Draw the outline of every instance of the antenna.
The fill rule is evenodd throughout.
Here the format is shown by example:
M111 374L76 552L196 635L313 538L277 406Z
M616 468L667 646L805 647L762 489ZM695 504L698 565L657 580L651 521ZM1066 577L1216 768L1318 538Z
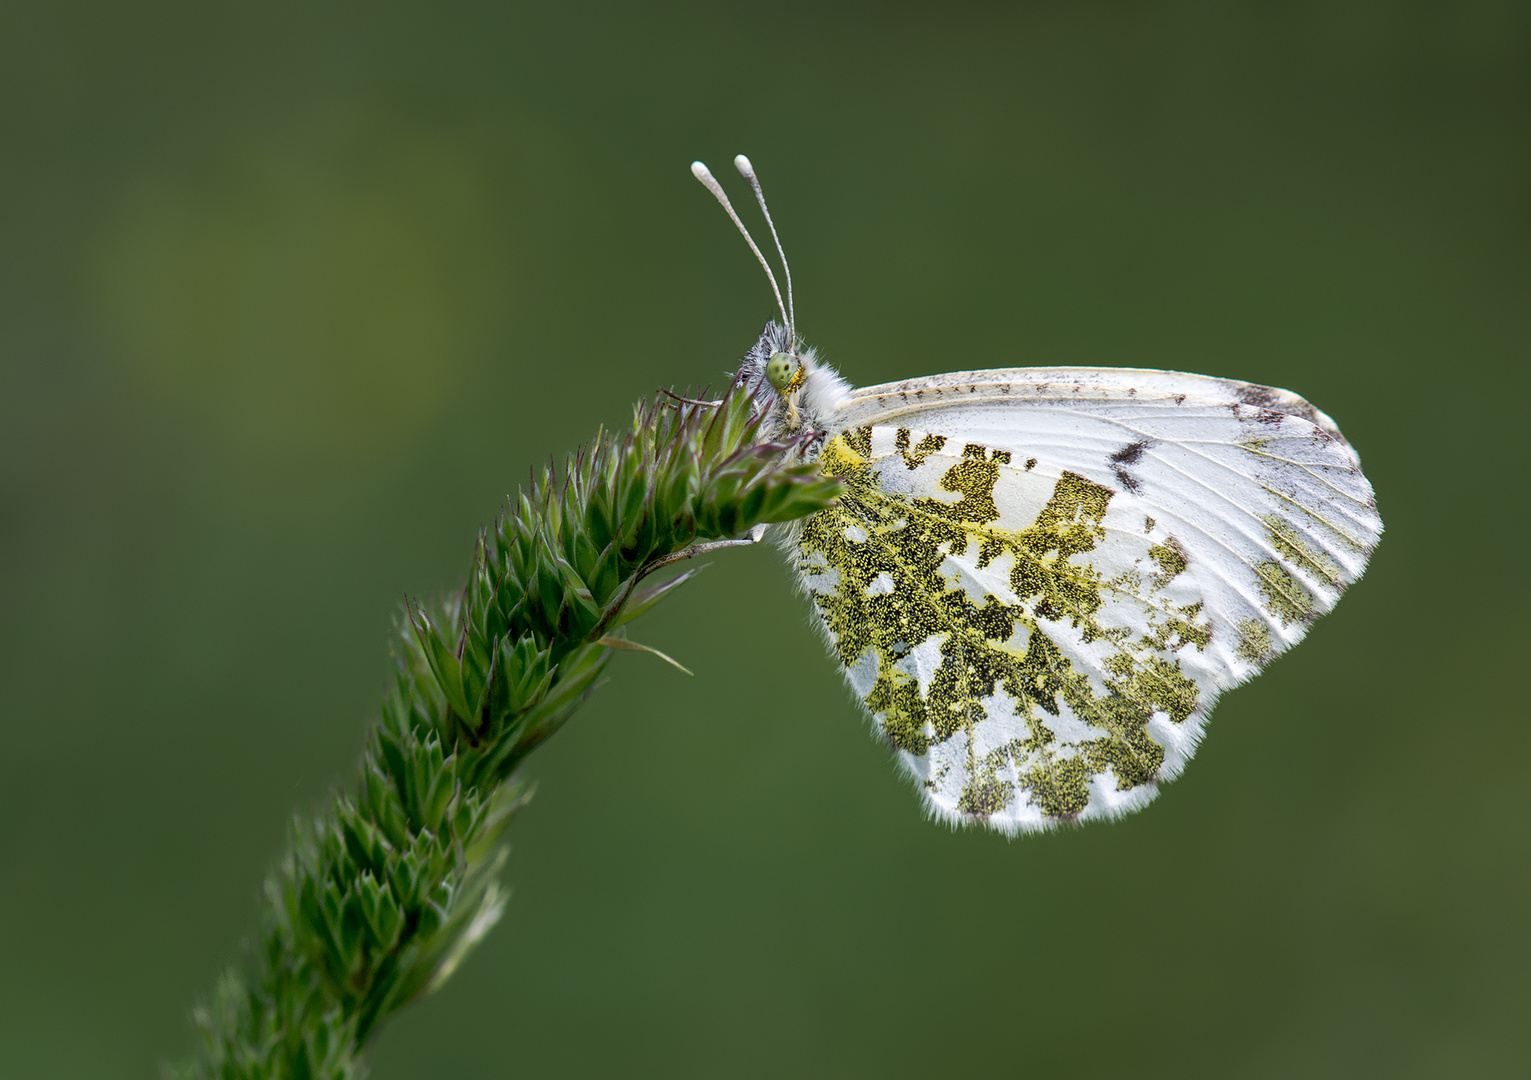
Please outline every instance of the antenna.
M787 296L787 311L789 335L792 349L796 347L795 326L795 313L789 265L766 203L761 184L748 158L740 153L734 160L735 167L751 186L770 230L783 266Z
M767 275L777 302L779 310L791 333L792 322L773 273L770 267L732 206L721 186L702 162L696 160L691 167L692 173L713 195L723 207L742 235Z

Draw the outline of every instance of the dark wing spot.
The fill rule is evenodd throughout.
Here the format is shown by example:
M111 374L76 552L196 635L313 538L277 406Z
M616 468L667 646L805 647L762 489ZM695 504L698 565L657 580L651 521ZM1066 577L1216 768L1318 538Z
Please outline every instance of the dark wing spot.
M1037 465L1038 459L1033 457L1027 459L1024 465L1025 470L1029 471Z
M1112 462L1119 465L1130 465L1136 463L1142 456L1149 444L1147 440L1139 440L1128 444L1120 450L1109 456Z
M1141 485L1140 480L1131 474L1127 467L1139 462L1150 443L1146 440L1137 440L1125 446L1109 456L1108 460L1117 479L1127 491L1137 492Z
M1186 398L1186 395L1182 394L1176 394L1173 398L1176 405L1182 405Z

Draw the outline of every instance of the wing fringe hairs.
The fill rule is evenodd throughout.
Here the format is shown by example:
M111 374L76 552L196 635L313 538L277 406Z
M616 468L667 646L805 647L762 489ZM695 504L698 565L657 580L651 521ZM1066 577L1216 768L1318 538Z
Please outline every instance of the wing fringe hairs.
M832 504L840 489L789 443L766 441L750 387L736 381L716 406L659 397L637 405L631 429L621 436L602 436L569 458L561 472L547 465L479 537L466 588L428 605L407 604L394 642L395 678L363 749L358 778L312 818L295 817L287 853L265 880L260 928L245 968L225 973L210 1000L193 1010L202 1043L194 1058L166 1069L166 1076L188 1080L360 1078L369 1041L389 1014L440 986L498 919L505 897L496 875L506 855L499 837L533 792L515 771L527 754L562 726L598 683L622 628L695 572L645 586L644 578L703 544L741 537L759 525L795 520Z

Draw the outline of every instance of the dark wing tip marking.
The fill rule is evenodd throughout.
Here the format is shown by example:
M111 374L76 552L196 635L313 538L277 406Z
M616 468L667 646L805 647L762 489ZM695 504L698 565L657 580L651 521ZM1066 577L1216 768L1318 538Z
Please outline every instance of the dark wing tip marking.
M1292 394L1267 387L1251 384L1245 384L1239 387L1236 396L1240 402L1258 409L1282 415L1295 415L1322 428L1318 411L1306 401Z

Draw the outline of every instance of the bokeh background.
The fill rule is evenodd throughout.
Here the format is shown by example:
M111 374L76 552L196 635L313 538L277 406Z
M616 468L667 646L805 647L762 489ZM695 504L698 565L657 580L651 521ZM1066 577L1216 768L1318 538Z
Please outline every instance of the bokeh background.
M0 12L0 1077L149 1077L192 1044L187 1014L254 925L259 877L282 850L287 819L348 777L389 670L387 639L402 597L452 587L466 570L474 534L533 464L616 424L655 386L718 382L772 309L759 270L687 165L748 152L761 170L793 262L802 329L855 384L970 367L1073 363L1176 368L1293 387L1333 414L1363 454L1389 528L1369 574L1292 655L1222 703L1198 758L1149 811L1115 824L1016 841L929 825L852 708L773 552L730 553L641 625L641 636L697 671L690 679L641 654L617 658L613 683L528 765L541 791L513 830L508 918L444 991L386 1028L373 1055L378 1080L425 1076L1523 1076L1531 1053L1531 814L1526 443L1531 281L1531 11L1521 2L773 5L63 2Z

